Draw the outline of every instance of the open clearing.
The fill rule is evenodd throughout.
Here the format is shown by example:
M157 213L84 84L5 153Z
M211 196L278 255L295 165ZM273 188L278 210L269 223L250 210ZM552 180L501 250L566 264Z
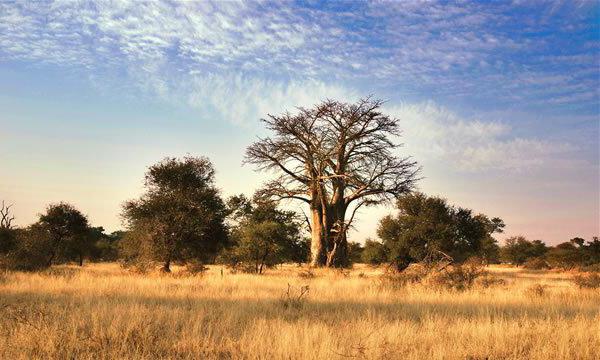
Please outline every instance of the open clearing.
M67 266L56 267L44 273L0 273L0 359L36 358L119 359L137 358L334 359L353 358L382 359L597 359L600 355L600 290L581 290L570 282L571 273L532 271L502 267L489 267L492 276L504 278L506 283L486 288L478 287L462 292L432 289L422 285L392 286L383 284L379 279L380 270L360 265L348 273L330 270L315 271L313 277L307 277L305 268L286 266L268 271L266 275L232 274L216 266L199 276L186 275L180 268L170 275L142 275L129 273L115 264L88 264L82 268ZM308 286L308 291L297 301L303 286Z

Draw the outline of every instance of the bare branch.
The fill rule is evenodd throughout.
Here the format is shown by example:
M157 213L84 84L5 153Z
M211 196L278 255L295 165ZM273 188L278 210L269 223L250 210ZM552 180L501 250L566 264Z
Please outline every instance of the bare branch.
M11 208L13 205L11 204L6 206L4 201L2 201L2 204L0 208L0 229L11 229L12 227L12 222L15 218L11 213Z

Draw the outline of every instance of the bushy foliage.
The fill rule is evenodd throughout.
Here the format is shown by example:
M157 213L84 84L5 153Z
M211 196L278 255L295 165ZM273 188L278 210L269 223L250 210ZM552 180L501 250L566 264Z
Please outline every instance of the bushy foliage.
M483 260L479 258L471 258L461 264L450 264L447 262L431 263L425 262L411 264L400 272L392 268L383 275L380 280L382 285L386 287L402 287L408 284L422 284L429 287L460 291L466 290L471 288L476 284L482 287L487 287L502 283L502 282L489 276L485 270Z
M430 268L420 263L413 263L401 271L394 268L388 268L386 272L380 277L380 284L386 288L401 288L408 284L414 284L422 282L430 272Z
M380 242L369 239L367 239L364 246L361 256L362 262L372 265L378 265L383 263L388 262L387 251L384 245Z
M539 240L529 241L522 236L517 236L506 239L505 244L501 249L501 256L504 261L517 265L521 265L531 258L541 257L545 255L548 249L544 243Z
M386 216L379 222L378 233L388 252L388 259L394 263L398 269L404 268L411 263L420 261L433 252L439 251L446 254L459 263L472 256L494 256L496 244L491 234L502 231L504 224L500 218L490 219L486 216L481 214L474 215L471 210L448 205L444 199L437 197L429 197L420 193L413 193L402 197L397 202L398 212L396 216Z
M15 231L15 239L14 244L9 251L0 257L0 267L11 270L30 271L42 270L50 266L49 257L53 249L53 244L45 229L37 223L25 229L20 229Z
M35 270L48 267L55 263L62 263L74 261L82 265L84 258L95 260L113 261L117 259L117 251L116 242L118 238L115 234L105 235L103 227L90 227L86 216L72 205L62 202L49 205L36 223L24 229L0 228L0 256L3 267L7 268L25 270Z
M354 242L348 242L348 254L347 254L349 262L352 264L356 263L360 263L362 260L362 254L364 249L362 245L360 243Z
M83 262L83 258L89 251L92 245L92 241L89 235L89 226L87 217L72 205L62 202L57 204L52 204L48 206L45 213L40 216L38 223L39 227L44 231L51 245L48 257L48 266L54 262L75 261Z
M214 169L209 160L203 157L185 157L182 159L168 158L150 167L145 177L146 192L138 199L126 202L123 207L123 216L127 223L129 230L135 233L135 241L144 242L137 255L141 258L149 258L163 263L163 270L169 272L171 261L183 261L187 259L199 259L203 261L211 261L227 240L227 230L224 222L227 214L225 205L214 183ZM129 251L126 256L134 256L133 252Z
M186 262L186 269L187 273L193 275L197 275L202 274L208 270L204 263L200 262L202 261L192 259Z
M127 232L121 231L116 231L110 234L104 233L104 230L101 226L96 228L92 228L90 236L93 238L93 246L90 251L90 259L93 261L117 261L119 258L119 243L123 238Z
M262 200L256 196L252 201L241 195L235 196L228 200L230 219L232 226L231 237L232 245L222 251L218 260L237 270L261 274L265 268L271 267L284 262L302 262L307 260L309 248L305 238L301 237L301 225L296 213L289 211L284 211L277 209L275 203Z
M567 242L562 243L552 248L547 252L546 257L547 261L552 267L566 269L572 269L578 267L583 267L590 266L594 264L600 264L600 241L596 236L586 244L584 239L577 237Z
M529 269L547 269L551 268L568 269L580 268L578 269L593 268L596 264L600 264L600 240L596 237L587 242L582 238L578 237L572 239L568 242L561 243L553 247L549 247L539 240L529 241L521 236L508 238L505 245L501 248L502 259L506 262L518 265L522 265Z
M550 265L544 258L540 257L534 257L536 258L531 258L525 261L523 265L524 268L531 270L544 270L549 269L552 267Z
M280 225L272 221L264 221L257 223L248 222L243 224L241 228L236 232L236 243L234 247L229 250L228 259L231 266L250 272L261 274L266 267L271 267L284 261L286 257L286 244L289 240L285 231Z
M10 251L15 245L16 237L16 230L11 228L0 228L0 256L4 255Z

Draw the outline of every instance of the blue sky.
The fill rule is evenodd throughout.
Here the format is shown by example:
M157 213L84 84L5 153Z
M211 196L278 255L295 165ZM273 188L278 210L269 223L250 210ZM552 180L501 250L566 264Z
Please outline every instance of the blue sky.
M189 154L210 156L218 171L217 182L225 194L254 191L268 176L241 165L244 148L264 132L258 120L266 115L332 98L352 101L369 94L388 100L385 110L400 119L404 133L402 154L410 154L425 167L420 189L430 194L448 197L449 201L506 219L508 235L521 234L555 243L577 235L587 237L599 234L599 144L600 8L595 1L535 2L271 2L14 2L0 2L0 153L0 197L14 203L19 224L29 223L50 202L64 200L75 203L97 224L112 229L120 228L119 205L140 192L144 168L163 157ZM390 208L363 211L354 240L374 235L377 219Z

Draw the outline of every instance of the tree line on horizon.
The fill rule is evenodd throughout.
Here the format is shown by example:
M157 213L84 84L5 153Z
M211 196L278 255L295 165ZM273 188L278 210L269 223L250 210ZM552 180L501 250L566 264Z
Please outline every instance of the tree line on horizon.
M0 212L0 266L10 269L29 270L44 269L56 263L94 261L120 261L126 266L145 266L159 262L163 271L169 272L173 263L185 263L200 269L206 264L220 263L242 271L261 273L267 268L285 262L308 263L314 267L349 267L354 261L376 265L386 263L398 271L432 256L443 256L458 264L476 256L487 263L504 262L540 268L590 266L600 263L600 242L597 237L587 242L579 237L551 248L539 240L529 241L522 237L509 238L501 248L493 236L506 226L502 220L448 204L444 198L428 196L415 190L420 168L410 156L397 156L396 151L402 145L394 141L400 133L397 120L380 112L382 101L367 98L351 104L328 100L309 108L299 108L295 114L287 113L262 120L273 135L260 139L248 147L244 161L275 176L250 198L240 194L224 200L214 182L214 167L207 157L167 158L149 167L144 179L145 191L139 198L124 202L121 215L126 230L107 234L102 227L92 227L84 213L67 203L50 204L33 225L18 229L12 225L11 208L3 203ZM379 240L367 240L364 245L347 241L359 208L395 203L397 213L381 218L377 231ZM297 201L308 206L308 215L281 209L282 201Z

